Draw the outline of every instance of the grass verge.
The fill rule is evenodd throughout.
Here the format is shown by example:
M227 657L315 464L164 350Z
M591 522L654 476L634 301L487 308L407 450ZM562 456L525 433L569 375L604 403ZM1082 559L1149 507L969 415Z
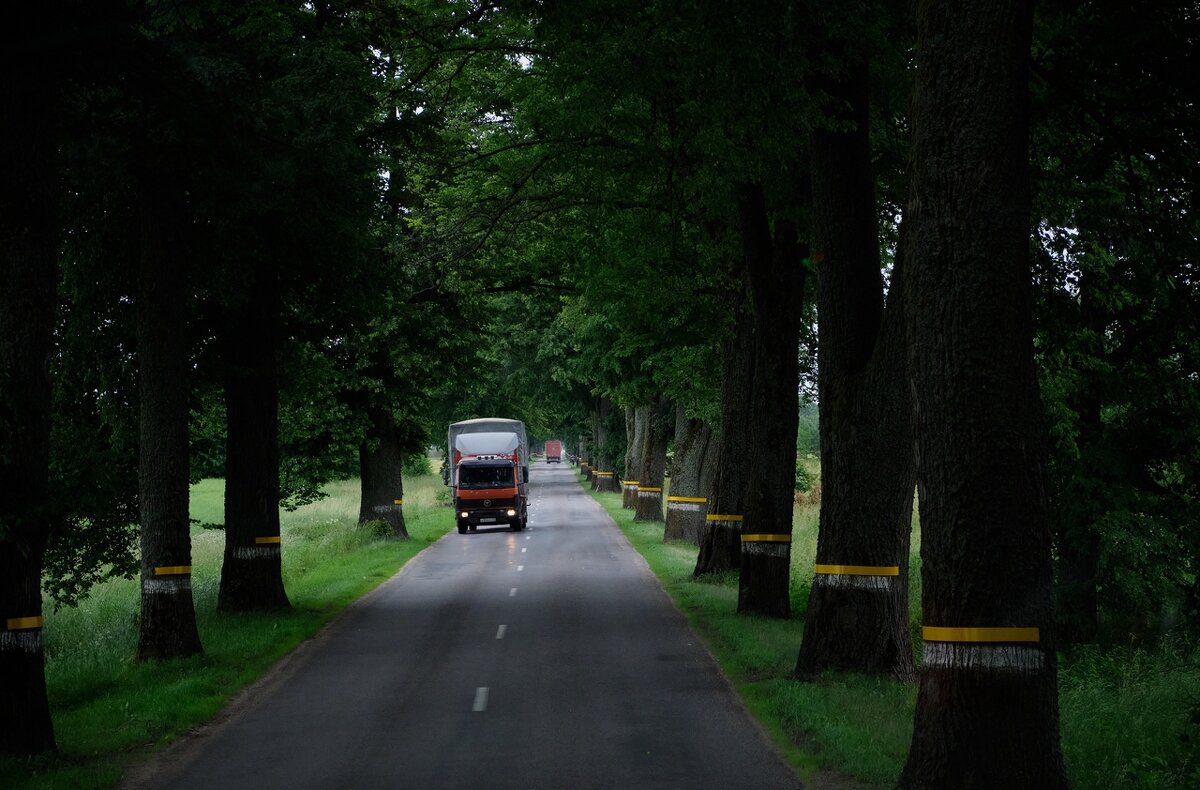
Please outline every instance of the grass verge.
M439 476L428 475L406 481L404 514L411 540L390 540L357 523L359 487L357 479L330 485L327 498L291 513L281 513L284 583L293 608L287 612L222 615L215 613L224 540L223 531L198 527L193 530L193 591L198 626L205 651L202 656L162 662L135 663L140 586L137 580L117 580L98 586L79 607L47 613L44 633L47 683L59 752L30 760L0 759L0 787L17 789L108 788L116 784L125 768L214 716L229 699L355 600L394 574L406 562L453 527L453 514L434 499L442 487ZM223 480L205 480L192 488L192 517L202 523L222 523Z
M633 511L623 508L621 493L592 493L640 553L717 660L747 706L812 788L894 787L908 753L916 695L915 686L888 679L831 672L808 684L791 678L800 643L815 558L819 505L797 505L794 511L791 586L793 617L782 620L736 614L737 573L701 580L692 578L698 549L687 544L663 543L663 523L633 521ZM1151 649L1086 649L1060 656L1060 699L1062 748L1071 786L1077 790L1120 788L1200 788L1200 652L1194 645L1164 644ZM919 534L914 533L909 627L920 634Z

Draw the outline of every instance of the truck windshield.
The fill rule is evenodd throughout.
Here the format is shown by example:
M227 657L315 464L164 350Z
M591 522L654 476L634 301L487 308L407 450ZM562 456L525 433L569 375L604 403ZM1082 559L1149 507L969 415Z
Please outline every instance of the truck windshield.
M459 486L466 488L483 488L512 487L514 480L512 466L461 466L459 473Z

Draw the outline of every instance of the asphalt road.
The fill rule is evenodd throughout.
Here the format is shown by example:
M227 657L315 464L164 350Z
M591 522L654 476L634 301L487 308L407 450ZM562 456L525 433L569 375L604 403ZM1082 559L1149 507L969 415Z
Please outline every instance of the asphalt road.
M646 566L602 509L578 486L569 467L539 464L532 470L530 528L523 533L484 529L465 535L450 532L277 667L209 727L179 743L125 779L124 788L206 788L300 789L449 788L541 790L675 788L694 790L799 788L799 780L774 752Z

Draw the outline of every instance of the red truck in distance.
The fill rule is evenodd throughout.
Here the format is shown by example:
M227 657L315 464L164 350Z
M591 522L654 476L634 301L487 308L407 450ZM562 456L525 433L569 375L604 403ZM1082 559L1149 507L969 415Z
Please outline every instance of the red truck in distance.
M547 440L545 446L546 463L561 463L562 449L562 445L560 440Z

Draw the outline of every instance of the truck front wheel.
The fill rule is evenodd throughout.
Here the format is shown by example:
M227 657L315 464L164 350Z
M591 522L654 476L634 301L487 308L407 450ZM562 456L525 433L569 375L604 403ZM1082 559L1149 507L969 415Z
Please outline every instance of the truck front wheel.
M460 520L457 523L457 529L459 534L466 534L468 530L468 527L466 522Z

